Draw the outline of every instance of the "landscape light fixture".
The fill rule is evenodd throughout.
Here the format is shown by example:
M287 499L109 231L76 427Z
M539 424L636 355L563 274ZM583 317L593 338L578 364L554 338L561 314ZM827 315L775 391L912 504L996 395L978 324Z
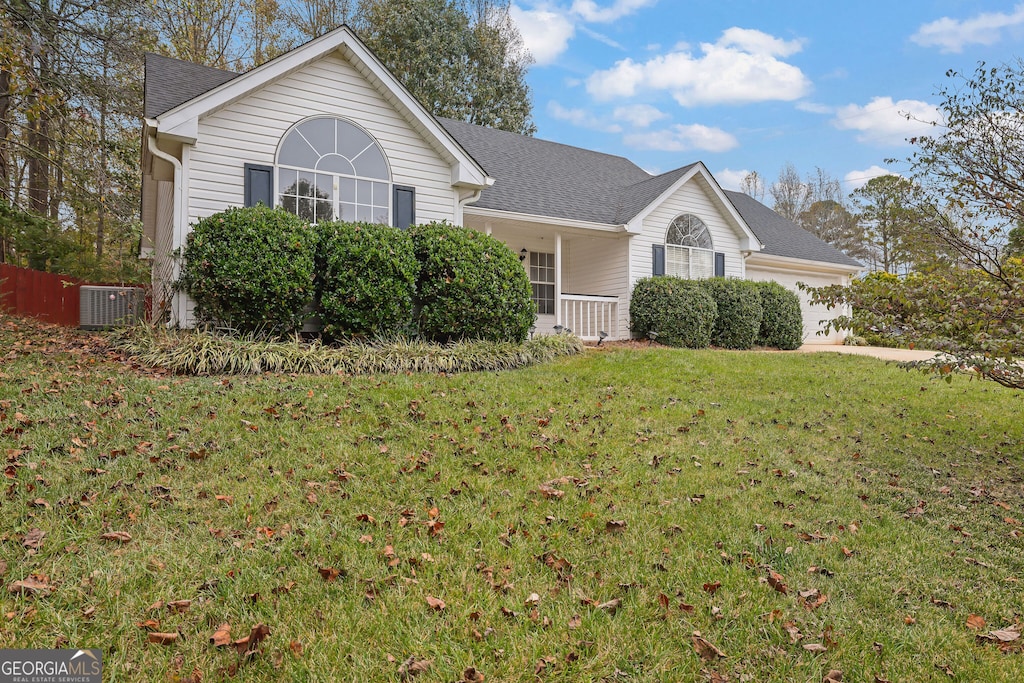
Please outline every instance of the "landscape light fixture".
M536 331L536 326L531 326L528 331L529 335L529 338L532 339L534 334Z
M598 346L600 346L604 339L608 337L608 333L605 331L599 331L598 333L599 339L597 345Z
M554 332L558 333L562 333L566 328L560 324L556 324L552 328Z
M654 331L650 331L646 334L649 340L649 346L653 343L654 339L655 341L658 336L658 333Z
M520 250L519 254L519 258L521 262L525 260L528 254L528 250L525 247Z

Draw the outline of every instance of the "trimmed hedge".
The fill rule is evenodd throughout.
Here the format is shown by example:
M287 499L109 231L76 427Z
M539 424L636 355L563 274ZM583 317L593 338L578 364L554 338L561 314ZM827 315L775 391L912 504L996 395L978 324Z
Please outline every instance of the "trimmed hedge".
M712 337L712 345L730 349L752 349L759 333L763 312L759 290L755 283L746 280L719 278L698 281L717 303L718 312Z
M388 337L409 332L413 322L413 300L416 278L419 268L413 251L412 240L404 231L386 225L338 222L325 222L317 225L318 244L317 267L318 272L317 291L318 308L325 336L337 338L354 335L377 337Z
M411 227L409 231L420 268L416 287L417 323L421 335L430 340L442 342L466 339L523 342L536 318L529 279L518 257L503 243L485 234L447 223L432 223Z
M279 209L272 209L262 206L230 209L197 221L187 239L183 252L184 262L178 285L186 290L196 303L196 313L200 320L228 325L244 332L261 330L281 334L301 327L306 310L314 295L315 232L303 219Z
M709 292L698 282L670 276L657 276L639 280L634 287L630 304L631 329L634 336L645 337L651 332L657 333L657 342L672 346L694 348L707 348L710 344L718 312L717 304Z
M756 342L760 346L774 347L785 350L794 350L802 344L804 334L802 313L799 296L776 282L755 282L760 294L763 313Z

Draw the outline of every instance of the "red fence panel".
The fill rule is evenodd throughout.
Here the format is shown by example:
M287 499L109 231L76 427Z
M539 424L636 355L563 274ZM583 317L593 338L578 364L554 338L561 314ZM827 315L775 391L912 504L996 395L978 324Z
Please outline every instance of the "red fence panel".
M11 313L36 317L55 324L77 327L80 321L80 310L79 289L82 281L69 276L38 271L0 264L0 308Z

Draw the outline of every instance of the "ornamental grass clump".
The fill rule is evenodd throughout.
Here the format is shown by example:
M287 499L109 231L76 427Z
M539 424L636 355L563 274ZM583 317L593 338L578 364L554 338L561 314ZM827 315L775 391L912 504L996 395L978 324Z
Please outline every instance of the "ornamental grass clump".
M184 246L182 271L177 285L188 293L196 304L195 312L200 321L227 326L245 333L259 331L275 334L286 334L300 327L313 297L316 237L313 228L300 218L281 209L271 209L261 205L255 207L233 208L200 220L193 226Z
M388 225L339 222L323 222L316 226L318 237L317 270L317 290L318 312L323 325L322 331L329 338L343 338L352 336L387 337L409 332L413 321L413 297L418 266L409 234Z
M784 350L795 350L802 344L804 335L802 314L799 296L776 282L767 281L755 283L761 298L762 316L756 342L760 346L774 347Z
M529 279L518 257L503 243L483 233L442 222L415 226L409 230L420 269L416 287L417 322L419 333L428 340L438 342L468 339L523 342L536 316Z
M714 299L698 282L671 276L657 276L639 280L634 287L630 304L631 329L634 336L645 337L653 333L659 343L671 346L691 348L706 348L710 345L718 310Z

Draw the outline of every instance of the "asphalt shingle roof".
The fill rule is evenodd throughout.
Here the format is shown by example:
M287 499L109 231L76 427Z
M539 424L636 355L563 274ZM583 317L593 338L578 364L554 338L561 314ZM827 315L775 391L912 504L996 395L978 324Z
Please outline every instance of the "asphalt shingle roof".
M751 229L764 246L761 252L765 254L833 263L858 267L862 264L803 229L796 224L750 196L740 192L725 190L726 195Z
M148 53L145 58L144 115L148 118L155 117L208 91L236 77L237 73L154 54Z
M478 162L495 181L474 206L512 212L621 226L633 218L694 167L694 163L654 177L626 158L439 117L439 122L465 151ZM859 263L745 194L726 190L727 195L741 216L764 246L763 253L854 266ZM236 73L148 53L146 59L144 112L146 117L156 117L236 77Z

